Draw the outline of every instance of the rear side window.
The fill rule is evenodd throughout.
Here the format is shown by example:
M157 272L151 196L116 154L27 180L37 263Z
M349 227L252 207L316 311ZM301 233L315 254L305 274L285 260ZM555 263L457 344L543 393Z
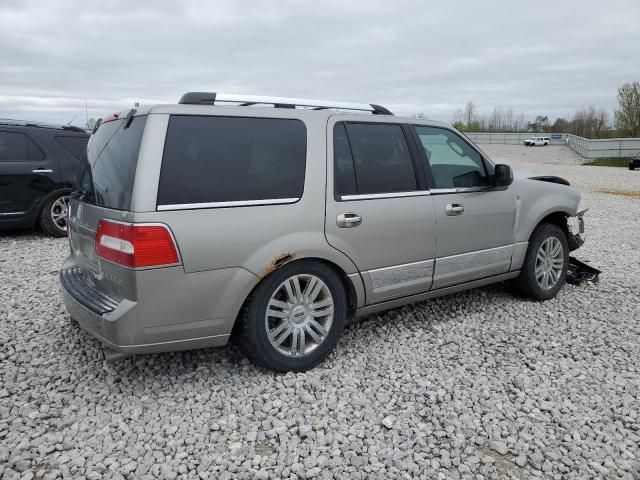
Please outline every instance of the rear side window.
M129 210L130 208L138 156L143 132L146 121L146 116L132 117L129 127L123 129L125 120L116 120L102 123L97 130L90 138L87 147L87 158L88 162L80 175L81 179L81 188L86 189L85 201L109 208L123 210Z
M88 137L66 136L56 136L55 138L56 142L64 148L76 158L81 160L86 152Z
M303 195L306 157L306 128L302 121L289 119L189 116L171 116L166 137L158 193L158 205L163 206L208 203L274 200L295 201Z
M405 136L400 125L376 123L347 123L335 125L334 132L335 189L337 195L389 193L413 191L418 189L413 163Z
M23 161L39 161L44 159L44 155L41 149L26 135L22 133L12 132L0 132L0 162Z

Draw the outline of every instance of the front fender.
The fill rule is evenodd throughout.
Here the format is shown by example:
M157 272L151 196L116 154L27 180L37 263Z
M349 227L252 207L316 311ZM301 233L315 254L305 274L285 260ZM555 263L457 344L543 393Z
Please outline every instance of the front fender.
M574 188L564 185L546 182L542 182L530 179L518 180L516 196L518 205L518 211L516 216L515 235L516 242L527 242L533 231L545 217L555 213L561 213L567 216L574 216L586 209L581 192Z

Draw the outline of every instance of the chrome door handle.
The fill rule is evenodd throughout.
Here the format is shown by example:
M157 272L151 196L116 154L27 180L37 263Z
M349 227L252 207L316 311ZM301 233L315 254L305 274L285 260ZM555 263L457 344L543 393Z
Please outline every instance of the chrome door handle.
M337 215L336 223L339 228L350 228L355 227L361 224L362 220L361 216L355 213L344 213Z
M446 215L451 216L455 216L460 215L464 212L464 208L462 204L447 204L445 208Z
M51 169L34 169L33 168L32 173L53 173L53 170Z

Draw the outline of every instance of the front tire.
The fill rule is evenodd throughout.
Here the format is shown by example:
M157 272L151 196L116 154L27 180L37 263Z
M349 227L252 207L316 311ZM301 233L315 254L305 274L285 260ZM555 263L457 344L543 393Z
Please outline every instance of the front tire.
M67 216L69 197L69 193L57 193L46 200L39 216L39 224L43 232L52 237L63 237L67 236Z
M569 249L565 232L555 224L543 223L536 228L531 236L523 265L519 276L514 283L517 290L524 296L537 300L547 300L555 297L565 281L569 260Z
M237 339L240 348L251 361L261 366L278 372L295 371L305 371L320 364L334 349L342 332L347 312L347 302L345 290L339 277L331 268L319 262L301 261L280 268L267 277L252 293L245 303L239 318L239 329Z

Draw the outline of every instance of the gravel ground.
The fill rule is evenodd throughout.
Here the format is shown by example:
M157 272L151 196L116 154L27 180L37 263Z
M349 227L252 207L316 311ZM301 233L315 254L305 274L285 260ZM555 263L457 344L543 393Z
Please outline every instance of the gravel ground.
M138 357L107 365L100 359L98 343L70 322L60 299L57 271L68 250L67 242L29 233L0 235L0 478L341 478L640 478L640 309L637 301L640 288L640 221L640 173L614 168L579 166L566 147L527 148L516 146L482 146L496 161L506 161L519 168L564 176L585 190L591 209L587 218L588 243L576 254L603 269L600 283L564 287L557 298L542 304L513 297L507 285L498 285L409 306L365 319L347 329L336 353L320 367L305 374L274 374L251 366L234 347Z

